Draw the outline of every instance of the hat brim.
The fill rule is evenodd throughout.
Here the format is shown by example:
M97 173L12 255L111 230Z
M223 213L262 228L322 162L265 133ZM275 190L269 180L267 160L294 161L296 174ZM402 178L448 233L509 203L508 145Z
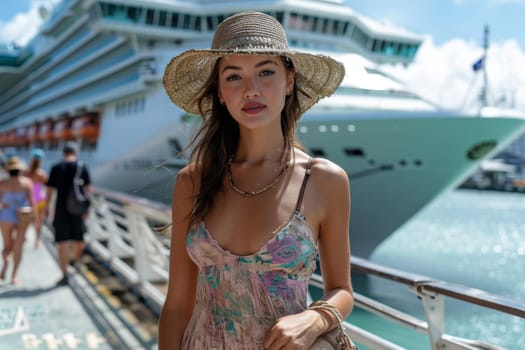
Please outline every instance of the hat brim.
M27 167L22 163L13 163L15 164L10 164L6 165L5 169L8 171L16 170L23 171L27 169Z
M287 50L261 49L239 50L210 50L188 50L176 56L167 64L163 78L163 85L171 101L185 111L192 114L200 114L198 103L198 98L202 93L218 59L232 55L276 55L288 57L292 61L295 71L295 79L301 113L306 111L322 98L332 95L340 84L345 74L344 66L339 62L327 56ZM203 112L211 111L211 100L203 100Z

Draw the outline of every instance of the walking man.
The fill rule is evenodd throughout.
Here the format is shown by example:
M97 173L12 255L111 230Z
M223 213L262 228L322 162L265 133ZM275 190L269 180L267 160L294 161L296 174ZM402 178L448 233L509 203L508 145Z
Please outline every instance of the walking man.
M53 225L58 254L60 268L63 275L56 285L66 285L68 282L67 267L70 262L74 263L80 258L84 248L85 219L88 214L80 215L72 214L68 208L68 196L73 187L75 181L79 182L82 192L89 197L91 193L91 185L90 174L84 163L77 161L78 147L75 142L67 142L63 149L63 160L52 167L46 184L47 188L46 205L46 216L49 216L50 201L56 190L56 198L54 212Z

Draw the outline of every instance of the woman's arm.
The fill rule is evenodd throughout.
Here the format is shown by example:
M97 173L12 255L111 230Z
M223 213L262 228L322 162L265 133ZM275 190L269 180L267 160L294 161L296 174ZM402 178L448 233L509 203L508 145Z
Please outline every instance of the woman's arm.
M23 186L24 190L25 190L29 206L32 208L33 218L33 222L38 223L40 220L39 214L35 207L35 204L33 196L33 182L30 177L22 176Z
M322 169L321 176L316 179L316 185L321 188L323 201L324 213L319 229L319 251L320 263L324 284L324 294L322 299L334 306L339 310L343 317L347 317L354 305L353 292L350 276L350 242L349 238L350 208L350 186L348 176L342 168L329 161L323 159L319 161L318 167ZM336 317L326 312L322 315L329 319L329 326L328 330L334 328L337 324Z
M193 203L194 186L187 166L177 176L173 195L172 208L171 242L168 287L166 298L159 320L159 335L158 350L176 350L180 348L184 332L193 312L197 282L197 268L188 255L186 249L186 237L189 227L189 215L192 209Z

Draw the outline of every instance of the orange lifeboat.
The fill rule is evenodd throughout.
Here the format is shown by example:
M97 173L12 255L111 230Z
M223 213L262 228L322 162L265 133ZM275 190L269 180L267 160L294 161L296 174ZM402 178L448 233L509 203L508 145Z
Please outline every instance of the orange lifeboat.
M53 133L53 139L58 140L73 140L74 138L73 134L72 133L72 125L73 119L69 118L65 118L58 120L54 125L52 133Z
M27 126L20 126L15 129L14 145L18 146L24 146L28 144L27 131Z
M9 129L11 130L7 130L2 133L2 145L5 146L16 146L17 129Z
M0 132L0 146L7 146L8 144L9 134L8 136L8 131L4 131Z
M39 141L38 139L38 135L40 126L40 123L36 122L28 126L26 134L27 134L28 142L33 143L35 143Z
M48 119L41 124L38 134L37 133L38 137L37 137L39 142L44 142L51 141L53 138L53 128L54 124L53 120L49 119Z
M75 138L79 138L86 141L94 143L97 141L99 135L100 129L100 123L98 114L87 114L74 119L72 127L72 133Z

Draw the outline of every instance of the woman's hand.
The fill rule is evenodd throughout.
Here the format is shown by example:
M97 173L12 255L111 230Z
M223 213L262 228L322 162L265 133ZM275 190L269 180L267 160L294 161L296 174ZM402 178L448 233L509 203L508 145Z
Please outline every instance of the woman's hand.
M300 350L308 349L314 343L318 336L326 331L329 326L324 318L319 312L312 310L306 310L301 313L287 316L281 318L270 328L266 334L264 342L264 349L271 350L284 349L289 350L302 349Z

